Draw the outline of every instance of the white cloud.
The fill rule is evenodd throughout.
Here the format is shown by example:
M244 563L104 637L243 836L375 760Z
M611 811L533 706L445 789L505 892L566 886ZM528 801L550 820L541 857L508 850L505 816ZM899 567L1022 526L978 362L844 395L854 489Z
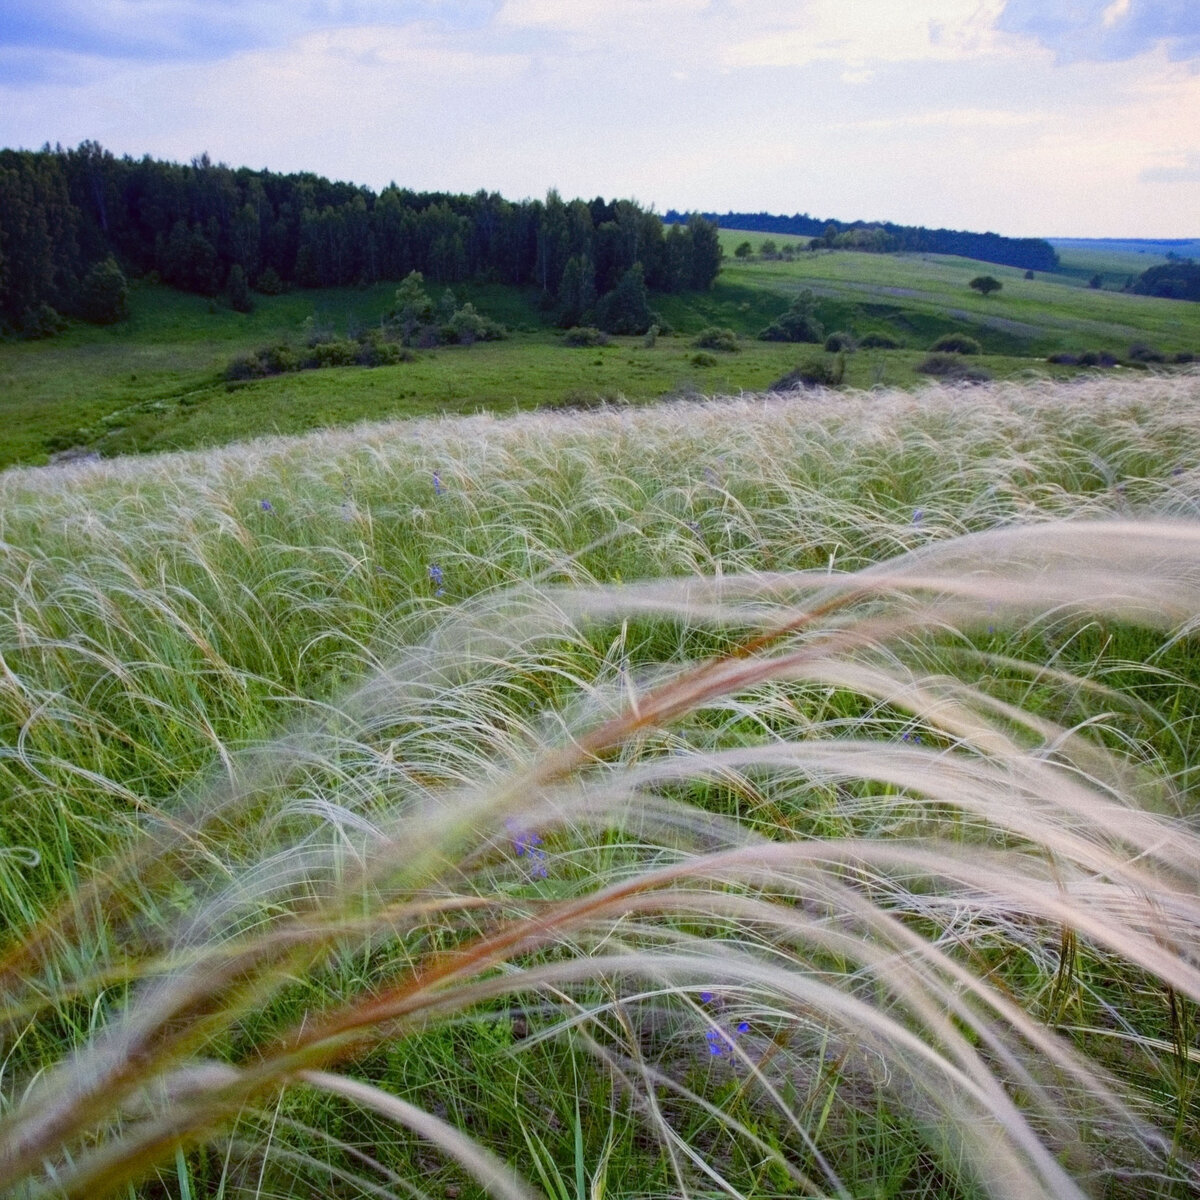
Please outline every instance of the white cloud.
M204 150L231 164L311 171L378 187L392 180L417 189L471 191L483 187L520 199L556 186L566 195L630 195L661 207L806 212L822 217L884 219L1022 234L1181 236L1193 234L1200 200L1194 141L1181 116L1200 110L1200 78L1162 49L1119 62L1054 64L1053 53L1020 33L992 32L997 0L688 0L506 0L490 21L452 27L435 15L433 0L421 0L422 22L378 17L382 0L371 0L375 24L328 28L210 62L114 62L99 55L72 59L71 78L0 72L0 144L32 146L94 138L116 152L186 160ZM483 0L443 6L481 13Z
M739 68L796 67L820 60L842 61L856 67L873 62L957 60L997 50L1003 45L993 29L1005 0L907 0L902 5L886 0L868 0L852 5L842 0L809 0L793 7L788 18L774 20L774 27L734 42L725 50L725 62ZM741 11L751 17L760 5L750 2Z
M505 0L495 19L498 25L521 29L538 29L566 33L637 39L648 23L660 27L676 22L699 18L709 7L708 0Z

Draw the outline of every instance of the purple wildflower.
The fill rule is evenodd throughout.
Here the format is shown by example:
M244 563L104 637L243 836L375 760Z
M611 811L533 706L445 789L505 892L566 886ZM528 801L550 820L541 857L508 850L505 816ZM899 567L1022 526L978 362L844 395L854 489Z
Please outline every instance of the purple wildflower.
M443 596L445 590L443 585L444 579L443 571L439 564L433 563L428 566L428 572L429 578L434 587L434 593L435 597L439 597Z
M432 473L432 483L435 495L440 496L444 494L444 488L441 481L439 470L435 469Z
M274 512L273 504L267 499L260 499L260 507L262 511L270 513Z
M924 515L924 509L919 508L914 511L912 522L913 525L918 525L922 522Z
M534 879L543 879L548 877L547 853L542 847L542 838L535 832L518 826L510 821L508 827L514 850L518 858L525 858L529 876Z
M732 1055L734 1048L734 1043L737 1037L748 1032L750 1027L748 1022L744 1021L738 1023L734 1032L730 1033L718 1028L711 1028L704 1033L710 1056L721 1057L727 1054Z

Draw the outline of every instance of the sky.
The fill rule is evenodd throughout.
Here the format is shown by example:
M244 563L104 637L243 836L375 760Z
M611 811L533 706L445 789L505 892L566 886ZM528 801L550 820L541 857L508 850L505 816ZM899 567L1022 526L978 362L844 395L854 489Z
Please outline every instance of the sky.
M229 165L316 173L378 188L393 182L416 190L497 191L512 199L542 196L553 186L565 197L630 197L660 210L759 211L994 231L1013 236L1200 237L1200 0L0 0L0 146L23 148L95 140L114 153L186 161L203 153Z

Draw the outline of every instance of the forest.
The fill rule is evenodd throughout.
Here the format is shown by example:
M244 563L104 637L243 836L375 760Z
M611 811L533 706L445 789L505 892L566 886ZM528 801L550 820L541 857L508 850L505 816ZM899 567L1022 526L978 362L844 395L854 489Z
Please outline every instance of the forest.
M908 252L946 254L1038 271L1055 271L1059 264L1058 254L1047 240L1036 238L1011 238L988 232L984 233L901 225L889 222L840 222L815 218L801 212L787 217L765 213L728 212L724 214L704 213L703 217L725 228L814 238L812 248L835 248L882 252ZM687 221L690 214L669 210L665 216L666 221Z
M380 192L307 173L293 174L229 167L201 156L184 165L149 158L117 157L92 141L73 149L0 150L0 330L31 337L52 335L66 314L102 323L123 317L123 277L156 275L162 282L200 295L244 297L250 287L269 295L290 288L366 285L419 271L431 282L452 284L469 280L538 287L549 307L585 310L626 283L668 293L707 289L720 269L721 253L716 224L698 216L666 228L661 217L629 200L564 200L552 189L544 200L509 201L494 193L418 193L392 184Z

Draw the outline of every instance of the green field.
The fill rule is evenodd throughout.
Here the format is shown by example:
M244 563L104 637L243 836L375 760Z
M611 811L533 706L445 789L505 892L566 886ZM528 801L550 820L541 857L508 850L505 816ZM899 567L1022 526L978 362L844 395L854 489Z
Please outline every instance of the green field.
M0 343L0 416L7 434L0 445L0 465L44 462L52 452L79 446L105 455L216 445L259 433L292 433L364 420L455 412L592 404L606 400L649 401L664 395L733 393L765 388L820 348L766 343L754 339L804 288L815 292L826 331L886 332L904 348L849 355L845 365L848 386L910 386L919 380L913 369L936 338L951 331L979 339L986 355L980 364L998 378L1057 373L1043 361L1053 351L1106 350L1122 358L1137 341L1171 354L1200 351L1200 318L1194 305L1083 287L1091 270L1074 265L1068 273L1025 280L1022 272L951 257L798 252L793 262L728 259L710 292L654 299L674 334L646 348L639 339L617 339L601 350L567 350L539 307L537 294L499 287L461 286L455 292L514 331L509 341L418 352L416 361L388 367L329 369L228 386L223 373L232 358L280 340L299 344L307 317L340 333L377 324L391 301L394 285L260 297L248 316L150 283L134 284L131 320L106 330L79 325L50 342ZM708 324L731 328L743 337L741 352L697 360L691 338ZM982 270L1004 281L1002 292L984 299L966 286ZM722 230L727 255L746 236L757 250L763 237Z
M0 1193L23 1198L477 1197L927 1200L1191 1200L1200 1185L1200 841L1195 798L1200 769L1200 374L1111 371L1077 379L721 398L583 412L492 413L364 425L189 451L0 472ZM155 309L165 335L128 382L212 388L170 421L219 403L255 434L281 381L227 393L205 373L315 298L290 296L242 321L180 299ZM136 353L138 326L4 353L83 365ZM287 386L395 387L420 362L376 371L312 372ZM434 362L480 364L517 343L438 353ZM529 333L537 354L593 357ZM754 294L754 265L719 286ZM624 343L604 353L624 364L642 351ZM233 424L187 435L233 438Z

